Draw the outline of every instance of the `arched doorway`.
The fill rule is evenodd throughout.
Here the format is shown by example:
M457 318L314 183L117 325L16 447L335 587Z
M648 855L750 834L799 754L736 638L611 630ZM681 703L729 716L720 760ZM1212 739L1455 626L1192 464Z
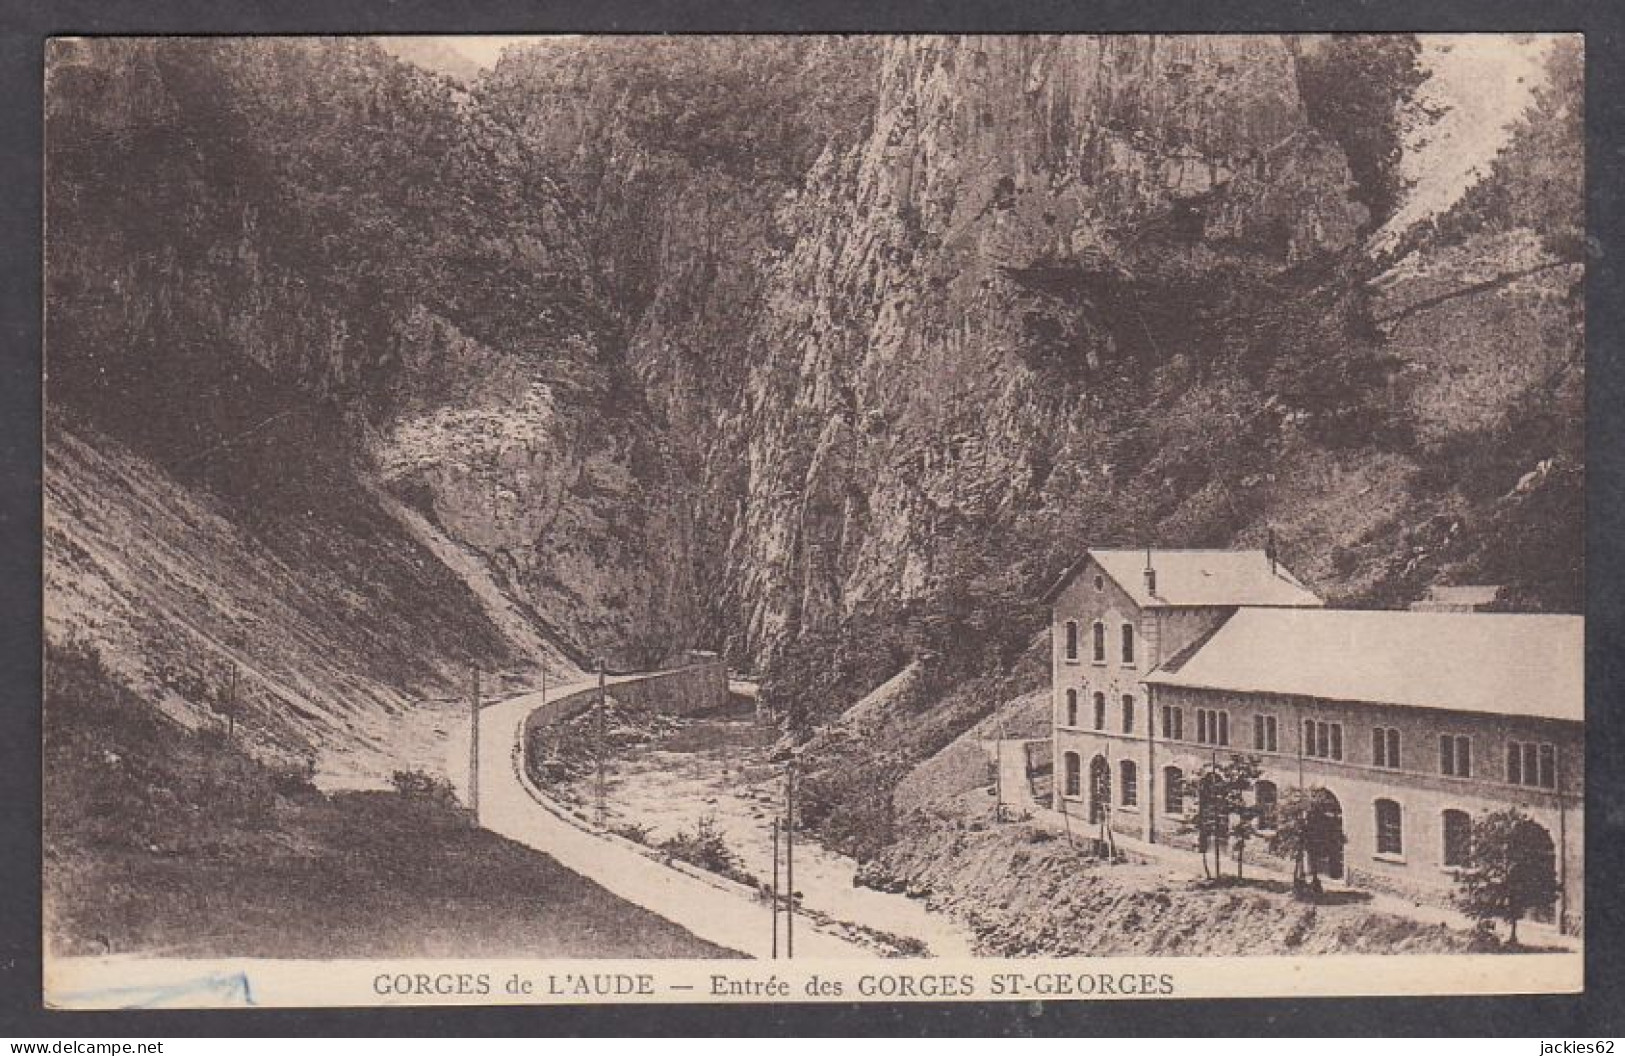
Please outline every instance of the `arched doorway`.
M1556 863L1556 849L1550 833L1544 826L1532 819L1525 822L1527 834L1526 838L1534 853L1529 856L1531 861L1539 860L1540 864L1536 868L1543 871L1550 870L1550 875L1559 875ZM1543 905L1532 907L1529 913L1530 919L1549 924L1556 919L1556 899Z
M1340 880L1344 879L1344 848L1346 840L1341 803L1333 793L1323 790L1327 817L1327 835L1322 844L1322 853L1319 869L1320 874L1328 879Z
M1110 766L1102 756L1097 755L1091 760L1089 775L1089 820L1091 824L1098 824L1106 818L1111 801L1111 777Z
M1267 833L1275 830L1277 821L1278 789L1274 782L1267 780L1258 780L1254 787L1255 808L1257 813L1257 828Z

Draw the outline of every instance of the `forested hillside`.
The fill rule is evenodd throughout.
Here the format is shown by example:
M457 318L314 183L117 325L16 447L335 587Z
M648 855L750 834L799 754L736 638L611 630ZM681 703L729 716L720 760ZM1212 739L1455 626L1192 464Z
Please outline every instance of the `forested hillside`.
M1549 44L1546 80L1483 178L1446 211L1395 231L1387 225L1408 194L1399 164L1427 73L1411 38L1247 38L597 38L517 46L479 75L440 76L362 39L67 41L52 46L48 122L48 416L53 634L114 640L146 678L196 651L131 615L100 623L98 596L187 598L175 583L235 576L243 552L275 556L278 575L231 588L275 602L226 651L266 663L324 639L333 607L312 585L349 597L350 619L395 627L386 645L357 636L302 695L330 702L356 695L453 693L469 664L514 672L590 661L646 666L693 645L721 648L799 722L830 716L922 656L940 688L1006 671L1042 623L1041 589L1086 545L1257 545L1272 527L1291 567L1334 601L1399 605L1441 582L1500 582L1517 608L1577 610L1581 596L1582 394L1579 44ZM74 509L84 495L170 490L221 520L218 567L162 578Z

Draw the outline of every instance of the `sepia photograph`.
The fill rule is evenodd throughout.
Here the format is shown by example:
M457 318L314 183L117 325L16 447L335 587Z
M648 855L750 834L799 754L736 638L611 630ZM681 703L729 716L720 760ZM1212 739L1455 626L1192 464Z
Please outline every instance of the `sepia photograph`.
M1585 39L1577 33L1308 35L75 36L48 39L44 53L43 989L57 1009L1578 993L1585 986Z

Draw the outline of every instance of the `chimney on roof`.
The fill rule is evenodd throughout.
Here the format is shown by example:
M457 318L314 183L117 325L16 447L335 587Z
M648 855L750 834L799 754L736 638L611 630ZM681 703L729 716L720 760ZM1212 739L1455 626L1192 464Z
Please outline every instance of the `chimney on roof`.
M1145 588L1148 595L1155 596L1157 592L1156 573L1152 565L1152 556L1151 547L1146 547L1146 565L1144 571Z
M1276 574L1277 568L1277 549L1275 533L1273 527L1268 529L1266 542L1265 555L1272 575Z

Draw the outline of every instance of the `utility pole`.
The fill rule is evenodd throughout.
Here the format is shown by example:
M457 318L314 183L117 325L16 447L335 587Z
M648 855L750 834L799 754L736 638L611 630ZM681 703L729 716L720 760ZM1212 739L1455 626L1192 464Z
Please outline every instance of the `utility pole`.
M794 808L795 785L795 759L793 754L787 763L786 780L786 851L785 860L786 914L786 959L793 959L795 904L795 888L793 878L793 863L795 820Z
M771 890L772 934L772 959L777 959L779 950L779 930L778 921L780 906L779 872L780 868L780 819L774 818L772 822L772 883Z
M239 665L233 661L230 673L228 702L227 707L228 729L227 738L228 742L234 739L236 714L238 707L239 685Z
M596 807L597 823L600 829L604 828L606 819L606 766L605 751L606 729L606 672L604 659L600 657L597 661L598 684L596 733L597 741Z
M995 757L995 789L996 797L995 820L1001 822L1005 820L1003 789L1003 754L1005 747L1006 730L1002 705L996 703L995 710L997 733Z
M469 769L469 805L477 824L479 816L479 758L480 723L479 718L481 693L480 686L480 673L477 666L472 669L472 684Z
M1559 934L1565 934L1567 930L1568 907L1567 872L1566 866L1567 852L1567 827L1566 810L1561 759L1561 745L1554 749L1554 789L1558 802L1559 828L1559 844L1557 868L1559 901L1558 905L1557 924Z

